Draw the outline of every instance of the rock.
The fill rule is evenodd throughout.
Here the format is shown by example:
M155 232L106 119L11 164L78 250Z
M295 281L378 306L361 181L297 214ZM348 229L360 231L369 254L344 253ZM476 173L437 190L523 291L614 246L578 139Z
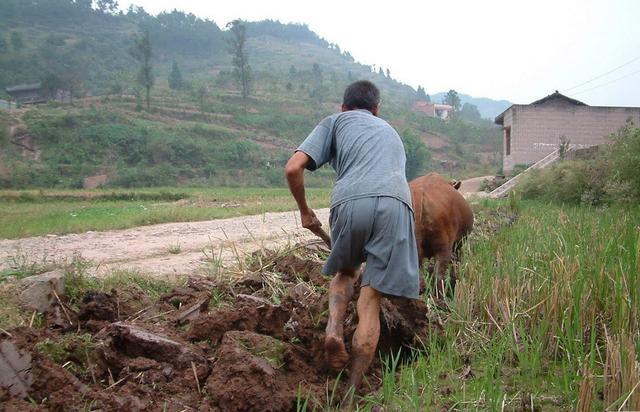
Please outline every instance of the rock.
M123 323L124 322L115 322L98 334L97 338L103 338L106 344L118 352L122 353L129 357L137 357L141 356L161 362L167 362L180 369L191 367L191 362L207 365L207 360L201 350L187 343L177 341L162 335L150 332L137 326Z
M28 353L22 353L18 350L13 342L9 340L4 340L0 342L0 388L7 390L10 395L21 398L25 398L28 394L33 379L31 373L31 355Z
M40 313L46 313L57 300L55 296L54 291L61 297L64 296L64 271L57 270L25 278L21 281L22 291L20 295L20 302L23 307L29 310L34 310Z
M205 296L207 297L202 298L189 307L181 310L179 312L174 318L176 322L180 325L185 324L198 318L202 314L207 312L210 300L210 296Z

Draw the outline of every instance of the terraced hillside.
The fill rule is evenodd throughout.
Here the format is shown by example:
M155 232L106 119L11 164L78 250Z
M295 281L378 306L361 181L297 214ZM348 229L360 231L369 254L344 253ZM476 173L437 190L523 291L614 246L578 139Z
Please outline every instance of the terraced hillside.
M62 87L73 92L73 103L45 105L2 114L0 128L6 131L0 141L0 155L5 161L0 171L0 187L80 187L89 176L106 176L108 186L224 185L283 186L281 167L288 155L323 117L337 110L344 87L356 78L372 79L383 92L382 116L400 132L414 166L412 174L434 169L458 177L493 173L498 168L500 133L489 121L467 122L456 119L446 122L415 112L416 90L353 60L350 54L320 38L305 26L267 21L246 23L248 35L248 55L254 78L252 92L247 101L241 98L232 74L231 58L224 46L228 33L211 22L175 11L153 17L140 8L121 13L83 8L81 4L67 0L53 0L43 5L34 1L7 1L0 5L0 45L6 49L0 56L0 86L41 81L44 87ZM151 91L151 110L143 110L142 91L136 80L138 65L130 53L136 35L147 29L151 37L155 83ZM333 172L326 170L309 178L312 185L329 185ZM179 87L169 88L168 76L175 62L183 79Z

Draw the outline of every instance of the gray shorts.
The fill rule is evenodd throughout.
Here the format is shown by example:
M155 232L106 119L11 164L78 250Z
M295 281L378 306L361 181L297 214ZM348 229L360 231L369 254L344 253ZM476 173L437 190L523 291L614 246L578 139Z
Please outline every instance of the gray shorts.
M366 262L362 277L362 286L369 286L385 294L417 299L419 295L419 275L417 251L414 229L414 217L410 208L404 202L392 197L381 196L355 199L343 203L331 209L330 220L332 247L330 255L323 269L324 275L332 275L346 267L358 267L361 263Z

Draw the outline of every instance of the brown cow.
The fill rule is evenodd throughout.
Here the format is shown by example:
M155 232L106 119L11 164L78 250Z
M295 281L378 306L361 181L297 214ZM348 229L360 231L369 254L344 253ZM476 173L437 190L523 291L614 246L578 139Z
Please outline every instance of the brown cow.
M415 216L415 228L420 268L425 258L435 257L435 261L436 298L442 299L445 295L446 283L446 275L454 253L456 258L459 257L461 244L465 237L471 232L473 225L473 212L464 198L457 190L460 186L460 182L449 182L437 173L431 173L415 179L409 183ZM457 277L454 269L451 279L451 291L453 291Z

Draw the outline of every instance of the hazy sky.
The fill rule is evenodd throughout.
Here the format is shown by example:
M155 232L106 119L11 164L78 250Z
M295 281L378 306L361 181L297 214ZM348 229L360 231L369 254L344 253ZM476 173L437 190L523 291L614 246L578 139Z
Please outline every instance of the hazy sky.
M516 103L529 103L557 90L591 105L640 106L640 0L510 0L370 1L232 0L210 1L194 0L119 0L121 8L125 9L132 3L153 14L174 9L193 13L199 17L213 20L221 27L235 18L251 21L266 19L304 23L322 37L348 51L361 63L389 68L393 77L414 87L422 84L429 94L454 89L473 96L506 99Z

